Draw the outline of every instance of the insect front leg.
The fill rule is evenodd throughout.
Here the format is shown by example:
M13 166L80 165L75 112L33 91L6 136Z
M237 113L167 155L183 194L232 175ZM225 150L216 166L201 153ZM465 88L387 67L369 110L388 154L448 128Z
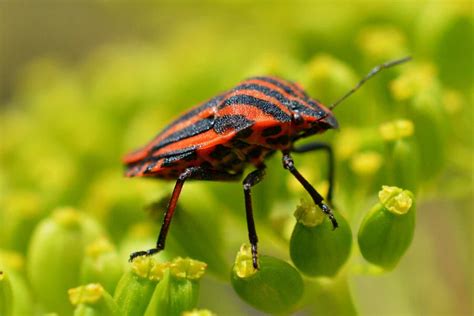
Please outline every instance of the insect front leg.
M309 193L313 200L315 204L319 206L324 213L328 216L332 223L334 229L338 227L338 224L331 209L323 202L323 198L314 188L299 172L294 165L294 162L291 156L288 152L283 152L283 160L282 158L284 168L290 171L295 177L303 186L308 193Z
M321 142L312 142L293 149L292 152L299 153L306 153L306 152L322 150L326 152L328 157L328 178L329 186L326 199L331 206L332 204L333 193L334 187L334 175L335 165L334 154L331 145L327 143Z
M258 270L257 254L258 256L257 249L258 238L257 235L253 215L253 209L251 197L251 188L262 180L265 174L265 166L261 166L260 168L254 171L247 175L243 182L243 187L245 200L246 216L248 229L249 239L251 246L253 267Z
M185 181L190 178L194 175L200 172L199 168L192 167L187 169L182 173L180 175L177 180L171 197L166 210L159 236L157 242L156 247L150 249L146 251L139 251L135 252L130 255L129 261L133 261L134 258L141 256L145 256L152 255L164 249L165 245L166 238L173 215L176 208L177 202L183 186Z

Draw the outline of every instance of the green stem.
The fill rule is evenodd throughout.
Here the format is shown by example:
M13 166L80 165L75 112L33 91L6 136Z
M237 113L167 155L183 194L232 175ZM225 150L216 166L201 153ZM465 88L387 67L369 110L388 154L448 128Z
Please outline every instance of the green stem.
M337 278L331 279L322 278L314 279L307 279L304 302L311 315L328 315L351 316L358 315L355 307L353 301L349 286L347 273L344 270Z

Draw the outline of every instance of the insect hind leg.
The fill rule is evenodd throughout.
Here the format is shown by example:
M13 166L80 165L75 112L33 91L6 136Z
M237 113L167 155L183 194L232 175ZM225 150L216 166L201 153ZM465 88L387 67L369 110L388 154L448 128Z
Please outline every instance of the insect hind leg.
M231 174L214 170L211 170L199 167L190 167L180 174L177 180L166 210L159 235L157 240L156 247L145 251L138 251L131 254L130 255L129 261L133 261L136 257L152 255L159 252L165 248L166 239L171 221L183 186L185 181L191 179L230 181L238 179L242 174Z
M168 232L172 217L176 208L176 205L180 194L185 181L198 171L197 168L187 168L184 172L180 174L175 185L174 189L166 210L159 236L157 242L156 247L145 251L139 251L135 252L130 255L129 261L133 261L136 257L143 256L147 256L155 254L164 249L165 245L166 237Z

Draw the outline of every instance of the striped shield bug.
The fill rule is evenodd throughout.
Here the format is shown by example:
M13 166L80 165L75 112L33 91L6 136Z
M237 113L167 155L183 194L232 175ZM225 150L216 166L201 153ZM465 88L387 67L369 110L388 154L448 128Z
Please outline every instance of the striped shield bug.
M243 187L249 238L252 247L253 265L257 269L257 235L254 222L251 195L251 188L263 179L265 172L265 159L276 151L282 152L283 167L295 177L309 194L314 202L330 219L334 229L339 226L331 210L320 193L311 185L295 167L291 154L322 150L327 153L329 160L329 187L326 199L329 205L332 201L334 178L334 156L330 144L315 142L294 148L294 143L299 139L323 132L338 127L338 123L332 112L334 108L357 90L369 79L382 70L409 61L409 57L380 64L371 70L357 85L328 107L311 98L298 84L278 78L266 76L249 78L232 89L216 96L184 113L166 127L146 146L125 156L123 160L126 166L126 177L152 177L176 181L163 221L156 247L148 250L135 252L130 255L130 261L138 256L155 254L164 248L166 237L177 202L185 181L192 180L236 181L241 178L247 165L256 168L243 179Z

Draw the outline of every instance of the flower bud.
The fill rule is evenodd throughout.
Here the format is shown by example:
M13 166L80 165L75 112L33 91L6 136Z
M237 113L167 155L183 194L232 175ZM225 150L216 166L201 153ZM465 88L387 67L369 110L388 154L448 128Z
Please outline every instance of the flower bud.
M109 293L99 284L92 284L94 283L78 287L68 290L69 298L70 302L75 305L74 316L93 316L97 315L104 316L114 316L119 314L119 308Z
M187 258L185 259L178 257L171 262L161 282L156 287L145 314L147 316L156 315L179 316L185 311L193 309L197 306L199 291L199 282L203 275L207 266L205 263Z
M385 123L381 125L380 130L382 137L387 143L388 164L389 176L392 183L397 186L406 188L416 193L419 180L418 172L419 168L419 159L417 149L411 138L414 132L414 125L412 121L406 120L396 120L396 121Z
M12 303L12 315L30 315L34 314L33 310L34 306L32 297L31 296L31 292L24 276L24 270L25 260L23 256L14 252L4 251L0 251L0 270L6 275L8 275L8 281L11 285L13 302ZM1 312L0 315L4 315Z
M5 272L1 271L0 272L0 315L8 316L12 315L13 307L12 289L10 281Z
M298 271L289 264L279 259L268 256L260 256L258 261L259 263L259 270L255 269L252 264L252 256L250 247L247 245L243 245L237 254L231 275L231 282L234 289L243 300L257 309L269 313L284 313L290 311L298 302L302 296L304 290L304 286L302 278Z
M80 266L83 259L85 245L98 238L102 233L98 224L86 215L71 208L64 208L55 211L52 215L40 222L33 234L28 252L28 272L33 289L40 301L47 310L55 311L61 314L70 314L72 309L67 300L67 289L79 285Z
M356 77L352 69L342 61L330 55L324 54L313 57L306 67L307 71L303 84L309 89L308 93L311 95L316 95L323 100L334 100L340 96L340 91L346 91L352 87L357 78ZM352 109L346 109L350 111Z
M105 238L100 238L87 246L85 250L85 255L81 267L81 275L80 279L82 284L92 283L93 282L100 283L107 291L112 292L114 291L115 287L123 272L123 266L113 245Z
M386 170L382 153L384 149L384 144L377 130L373 128L349 128L349 130L342 131L336 136L335 147L336 156L339 160L338 165L338 174L344 175L339 180L338 185L340 188L340 198L344 205L350 205L352 208L346 208L348 212L355 209L353 206L365 199L366 192L370 192L379 187L380 181L386 178Z
M335 216L339 225L337 229L333 229L331 222L314 204L306 200L302 200L294 214L297 220L290 241L290 255L293 262L298 269L305 274L311 276L324 276L331 277L336 274L349 257L352 244L352 234L349 226L346 220L340 214L335 212Z
M85 201L86 209L92 213L107 230L112 240L122 240L124 232L128 230L131 226L141 221L150 220L139 206L145 198L146 200L146 194L150 192L150 188L143 183L124 183L119 180L121 175L114 171L113 174L105 173L92 183L91 189Z
M405 190L395 187L383 186L379 194L379 201L365 217L362 222L358 235L358 241L361 253L366 260L387 270L393 269L396 265L409 246L413 238L415 226L415 211L413 195L410 191Z
M374 151L366 151L364 152L360 152L354 155L351 160L350 163L351 170L360 177L370 177L374 175L381 167L383 158L378 152Z
M5 201L0 202L4 211L3 218L0 218L2 224L2 228L0 232L0 246L3 248L9 249L24 253L25 252L35 226L41 218L43 214L43 204L38 195L28 192L16 192L5 197Z
M397 28L391 26L387 27L376 25L378 26L364 28L360 31L357 39L358 45L366 56L382 61L406 54L406 39L401 31Z
M123 315L128 316L139 315L143 315L147 307L155 289L157 283L162 280L169 265L169 263L159 263L152 257L142 256L134 259L130 264L130 270L125 273L120 280L115 290L114 299L119 306Z
M442 95L439 82L436 77L436 70L434 66L430 64L415 64L401 76L392 82L391 87L392 93L395 98L399 100L407 100L409 103L409 114L416 126L415 138L420 158L423 162L420 166L420 174L424 179L428 179L435 175L443 166L447 154L446 149L446 115L445 110L442 105Z

